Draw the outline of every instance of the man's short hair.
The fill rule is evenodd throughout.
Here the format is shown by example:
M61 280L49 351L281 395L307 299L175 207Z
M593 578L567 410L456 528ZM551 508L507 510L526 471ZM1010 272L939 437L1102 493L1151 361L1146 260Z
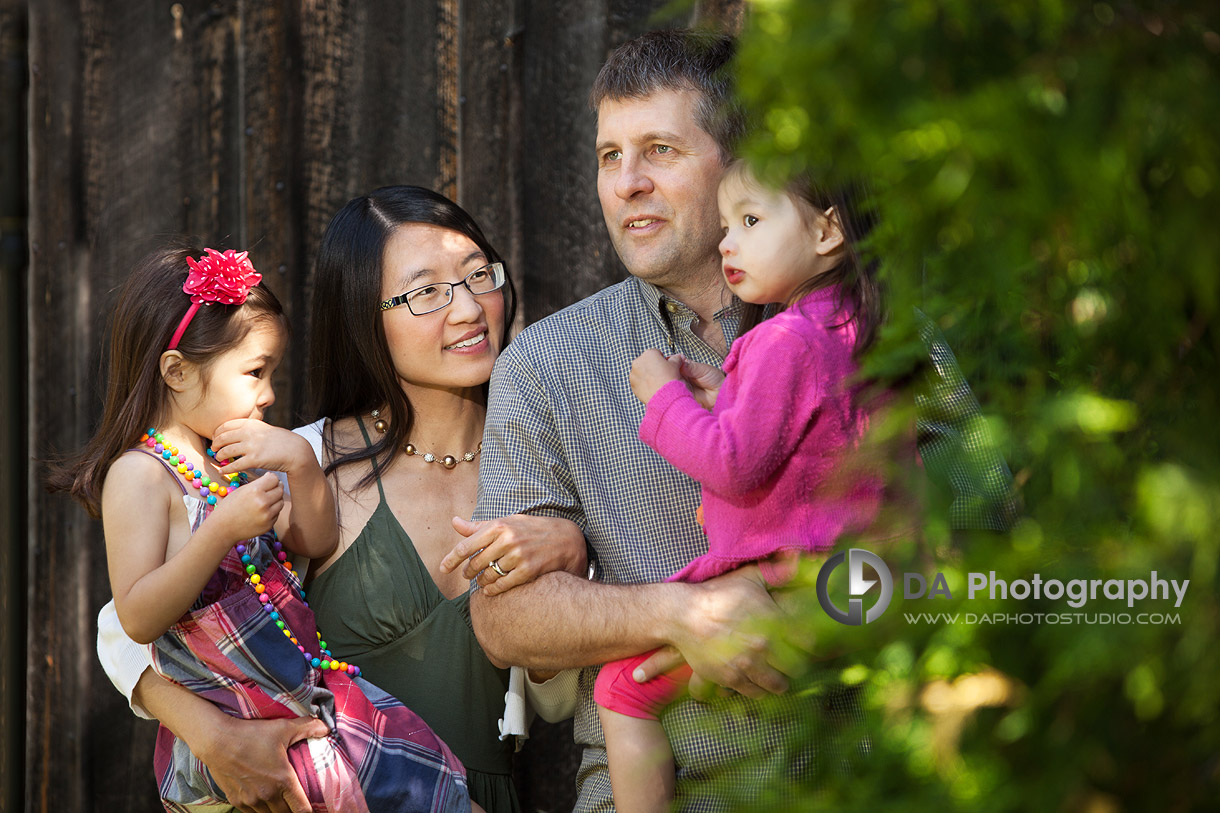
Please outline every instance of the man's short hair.
M644 98L660 90L690 90L700 94L696 110L696 123L718 143L724 160L729 160L744 130L743 118L732 98L732 79L729 63L735 51L735 40L730 36L709 32L676 29L652 31L622 44L612 52L596 78L589 96L589 106L596 113L602 102Z

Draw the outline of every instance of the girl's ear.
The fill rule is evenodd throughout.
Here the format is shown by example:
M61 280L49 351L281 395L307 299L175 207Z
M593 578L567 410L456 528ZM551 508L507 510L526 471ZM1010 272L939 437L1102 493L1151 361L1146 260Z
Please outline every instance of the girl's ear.
M185 391L189 385L190 379L194 373L194 366L177 350L167 350L161 354L159 361L159 368L162 379L171 390L178 393Z
M815 248L816 253L823 256L828 256L841 249L844 244L844 236L836 209L832 206L818 215L818 221L815 231L817 242Z

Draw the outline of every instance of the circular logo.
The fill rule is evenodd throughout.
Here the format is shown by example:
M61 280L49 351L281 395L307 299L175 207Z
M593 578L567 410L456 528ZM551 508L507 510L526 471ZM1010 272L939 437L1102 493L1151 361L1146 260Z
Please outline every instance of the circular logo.
M888 568L880 557L870 551L852 548L835 554L824 563L819 572L816 586L819 603L830 617L844 624L857 626L874 621L881 616L891 601L893 590L892 578ZM843 612L830 598L828 588L829 576L845 559L848 563L849 591L848 610ZM863 608L863 595L879 580L881 585L879 599L866 613ZM867 563L879 579L864 579L864 568Z

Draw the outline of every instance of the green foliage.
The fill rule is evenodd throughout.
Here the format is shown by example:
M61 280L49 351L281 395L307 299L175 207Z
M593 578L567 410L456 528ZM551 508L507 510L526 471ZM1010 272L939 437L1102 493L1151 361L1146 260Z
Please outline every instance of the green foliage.
M739 59L739 93L762 125L746 152L767 174L809 169L829 183L865 179L882 222L867 248L882 258L892 318L869 364L872 371L893 378L912 367L917 305L944 329L1015 473L1026 515L1011 535L949 534L944 516L930 504L923 538L884 553L893 572L946 573L954 599L904 600L899 578L890 611L877 623L853 628L832 622L804 591L802 617L817 630L819 653L844 652L834 663L841 679L862 687L873 750L847 771L817 771L799 809L1178 810L1208 808L1220 797L1220 607L1216 601L1220 497L1220 334L1214 324L1220 300L1220 24L1212 1L1077 3L1055 0L754 0ZM1153 569L1163 578L1191 579L1185 602L1143 600L1130 611L1180 613L1181 624L912 624L902 612L1076 612L1062 601L966 598L966 572L995 572L1003 578L1147 579ZM1082 611L1126 612L1126 603L1099 599Z

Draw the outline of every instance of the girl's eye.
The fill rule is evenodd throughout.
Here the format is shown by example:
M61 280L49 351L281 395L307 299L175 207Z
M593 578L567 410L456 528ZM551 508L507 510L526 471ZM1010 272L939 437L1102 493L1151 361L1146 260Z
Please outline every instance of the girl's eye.
M750 228L758 222L758 218L755 216L746 214L743 219L743 222L746 228Z
M249 374L258 379L262 379L264 372L264 368L257 368L259 369L252 370Z

